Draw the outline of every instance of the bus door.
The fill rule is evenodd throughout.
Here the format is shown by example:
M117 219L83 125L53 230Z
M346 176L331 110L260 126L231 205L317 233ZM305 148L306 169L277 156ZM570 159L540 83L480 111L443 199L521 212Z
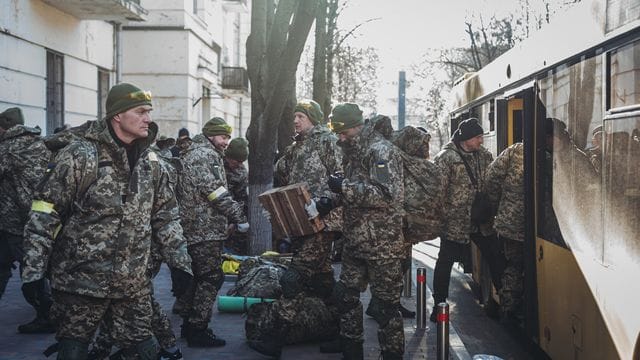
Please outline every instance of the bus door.
M536 111L535 90L535 84L531 82L520 88L505 94L503 98L496 100L497 116L497 129L498 153L502 152L507 147L517 142L524 142L524 185L525 207L523 216L525 217L525 238L524 255L525 261L524 296L524 332L528 337L537 341L538 335L536 275L535 253L536 249L535 238L535 197L534 193L535 177L535 139L534 135L536 114L540 111Z

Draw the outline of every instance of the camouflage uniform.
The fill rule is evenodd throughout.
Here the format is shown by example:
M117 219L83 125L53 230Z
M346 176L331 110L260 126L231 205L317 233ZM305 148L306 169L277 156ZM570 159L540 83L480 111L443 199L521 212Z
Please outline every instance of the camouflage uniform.
M490 197L491 201L497 209L497 213L494 223L494 227L504 244L504 252L507 263L503 273L502 286L500 290L501 306L504 312L511 312L521 310L524 269L523 244L524 240L524 181L523 143L515 143L503 151L489 167L487 171L485 191Z
M337 138L326 126L318 124L303 134L297 135L297 140L286 149L283 156L277 161L275 168L275 174L278 184L285 185L306 182L309 187L310 194L316 201L321 197L335 198L334 194L329 190L326 180L329 175L341 170L342 155L336 144ZM286 297L293 297L301 291L305 291L311 295L325 297L330 294L333 283L333 273L331 265L331 246L335 236L335 231L341 231L340 211L336 209L323 217L326 226L325 231L294 239L292 243L293 253L292 264L282 277L283 293Z
M500 279L504 266L501 251L497 246L491 223L478 225L473 224L470 216L471 206L475 196L475 189L471 181L461 156L465 158L478 182L479 190L483 187L487 168L493 159L492 154L482 146L478 151L468 153L464 151L451 141L435 156L435 163L439 165L445 175L446 187L444 206L445 211L441 246L434 272L434 291L433 296L436 304L447 300L451 270L454 262L469 261L468 245L471 240L478 246L482 254L487 260L490 266L494 286L498 289L501 287Z
M206 329L211 317L211 311L218 292L224 280L221 264L222 243L225 239L229 218L235 223L245 223L246 219L241 204L233 200L229 191L216 193L217 189L228 188L221 154L215 148L206 136L200 134L189 140L190 145L180 152L182 167L180 171L177 195L180 206L182 224L192 260L192 265L194 276L194 284L180 300L185 304L180 315L195 329Z
M190 260L179 222L178 207L169 183L168 171L158 160L156 154L148 150L148 143L155 137L157 126L150 122L148 138L135 141L130 151L138 155L135 165L131 166L127 150L116 142L105 119L88 128L83 138L74 141L58 153L55 164L50 168L34 198L30 218L25 227L25 264L22 278L25 283L43 278L46 272L50 277L55 301L64 309L57 335L58 339L70 339L86 345L92 338L101 320L106 320L119 347L128 348L149 340L152 335L150 323L151 314L150 279L146 270L150 261L152 240L158 242L163 257L171 266L190 273Z
M40 136L41 131L38 127L32 128L22 125L15 125L7 130L0 139L0 203L0 298L2 297L11 274L13 263L18 261L22 270L23 258L23 231L28 215L34 191L36 186L45 173L51 153L45 145ZM48 310L51 303L50 294L46 292L41 300L42 304L32 303L38 314L39 319L48 319Z
M228 187L232 197L236 201L241 204L244 214L248 214L248 172L244 164L240 164L237 168L233 169L231 168L225 158L224 165ZM242 255L247 255L248 233L240 233L236 231L231 234L225 243L227 247L237 254Z
M400 357L404 351L404 337L403 322L398 310L402 285L401 260L405 255L405 244L402 233L403 205L405 195L402 162L399 152L388 140L392 131L389 118L379 117L366 123L358 135L352 140L340 143L344 153L345 178L342 184L342 197L344 204L344 247L340 279L334 289L334 297L340 312L340 335L342 339L356 343L363 343L363 312L360 293L366 290L368 283L372 294L371 315L379 323L378 338L383 356L394 354Z

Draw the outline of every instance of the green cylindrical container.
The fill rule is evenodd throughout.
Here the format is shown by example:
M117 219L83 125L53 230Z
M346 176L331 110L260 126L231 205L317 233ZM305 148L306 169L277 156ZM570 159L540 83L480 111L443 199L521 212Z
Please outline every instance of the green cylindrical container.
M264 302L272 302L276 300L274 299L256 298L250 297L220 296L219 295L217 300L218 306L218 310L221 312L242 313L248 311L249 307L254 304Z

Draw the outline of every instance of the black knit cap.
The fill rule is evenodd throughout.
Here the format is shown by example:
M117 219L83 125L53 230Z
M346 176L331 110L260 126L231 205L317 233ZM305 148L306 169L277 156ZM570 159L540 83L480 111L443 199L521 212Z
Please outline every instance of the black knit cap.
M476 118L469 118L469 119L462 121L459 125L453 136L453 141L458 142L465 141L477 136L484 134L484 131Z

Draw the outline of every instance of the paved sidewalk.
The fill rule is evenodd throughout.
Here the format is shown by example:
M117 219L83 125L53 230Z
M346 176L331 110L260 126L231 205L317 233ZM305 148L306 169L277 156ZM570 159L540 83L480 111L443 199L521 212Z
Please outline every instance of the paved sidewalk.
M22 298L17 270L8 285L6 292L0 301L0 335L2 340L0 348L0 360L11 359L46 359L41 353L46 347L55 342L54 335L25 335L17 333L17 326L34 318L34 311ZM185 359L264 359L268 358L255 352L246 345L244 330L244 314L219 313L215 307L210 326L215 334L227 341L227 345L221 348L207 349L187 348L185 339L180 339L178 343L182 350ZM405 319L405 338L406 344L405 359L435 359L435 326L431 322L426 330L415 330L415 319ZM173 301L170 291L171 282L168 269L164 266L154 281L157 299L170 316L175 333L179 334L181 319L170 312ZM285 347L281 358L298 360L331 359L341 359L340 354L321 354L318 350L318 344L301 344ZM377 323L366 315L364 320L365 332L365 359L380 359L380 354L377 338ZM453 330L450 337L451 349L451 359L467 360L469 357L461 342ZM408 309L415 309L415 282L412 287L412 297L401 299ZM233 286L233 282L226 280L219 294L223 295ZM368 291L361 296L365 309L371 296ZM414 259L412 279L415 281L415 270L417 266L425 266ZM339 264L335 271L339 274ZM429 311L433 304L429 303Z

